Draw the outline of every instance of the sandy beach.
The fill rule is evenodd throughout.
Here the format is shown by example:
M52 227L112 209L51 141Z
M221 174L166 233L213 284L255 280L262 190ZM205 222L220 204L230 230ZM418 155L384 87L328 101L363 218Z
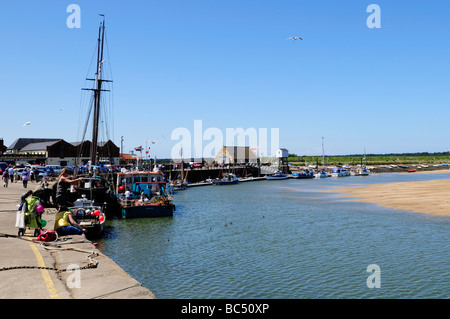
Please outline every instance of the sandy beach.
M415 212L450 217L450 179L446 180L439 180L408 182L400 182L374 185L363 187L343 187L333 190L324 192L344 193L343 198L353 198L348 201L366 202L377 204L382 206L396 209L407 210ZM424 172L424 174L443 173L441 170L434 172Z

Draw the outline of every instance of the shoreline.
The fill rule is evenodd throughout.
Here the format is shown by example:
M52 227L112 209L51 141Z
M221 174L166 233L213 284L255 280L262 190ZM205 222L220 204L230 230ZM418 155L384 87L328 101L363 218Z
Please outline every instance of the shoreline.
M450 217L450 175L448 179L442 180L420 181L396 182L354 187L337 187L337 189L320 191L326 193L342 193L341 198L348 198L347 201L371 203L380 205L381 206L398 210L404 210L431 215L445 217ZM450 171L437 171L416 172L416 174L427 174L450 173ZM410 173L398 173L401 174L412 174Z

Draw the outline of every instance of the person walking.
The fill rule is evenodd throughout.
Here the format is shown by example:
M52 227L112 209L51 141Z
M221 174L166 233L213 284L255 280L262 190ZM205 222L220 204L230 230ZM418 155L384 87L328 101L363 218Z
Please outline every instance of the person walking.
M8 170L8 171L10 178L10 182L13 183L14 181L14 174L15 170L13 166L11 165Z
M30 176L28 169L27 167L22 173L21 177L22 179L24 188L27 188L27 186Z
M20 178L19 174L18 169L15 169L14 172L14 180L16 184L17 182Z
M9 173L7 168L5 168L3 172L2 177L4 182L3 187L8 187L9 177Z

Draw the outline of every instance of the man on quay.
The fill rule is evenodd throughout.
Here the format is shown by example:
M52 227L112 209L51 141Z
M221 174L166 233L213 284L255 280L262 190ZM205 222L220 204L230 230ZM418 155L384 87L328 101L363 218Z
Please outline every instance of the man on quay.
M14 181L14 174L15 170L13 166L11 165L8 169L9 174L10 178L10 182L13 183Z

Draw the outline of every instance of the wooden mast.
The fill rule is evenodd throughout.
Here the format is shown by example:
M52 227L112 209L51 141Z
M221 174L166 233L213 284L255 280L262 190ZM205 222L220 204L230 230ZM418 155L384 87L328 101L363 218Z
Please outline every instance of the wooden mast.
M97 67L95 77L94 79L86 79L89 80L95 81L93 89L82 89L85 90L90 90L94 91L94 111L92 134L92 142L90 150L91 167L94 165L98 165L98 158L97 154L98 150L98 138L99 124L100 114L101 92L104 91L110 91L102 89L102 82L112 82L111 80L102 80L102 65L105 61L103 59L104 42L105 24L105 19L104 15L100 14L103 18L103 20L100 24L99 29L98 43L97 58Z

